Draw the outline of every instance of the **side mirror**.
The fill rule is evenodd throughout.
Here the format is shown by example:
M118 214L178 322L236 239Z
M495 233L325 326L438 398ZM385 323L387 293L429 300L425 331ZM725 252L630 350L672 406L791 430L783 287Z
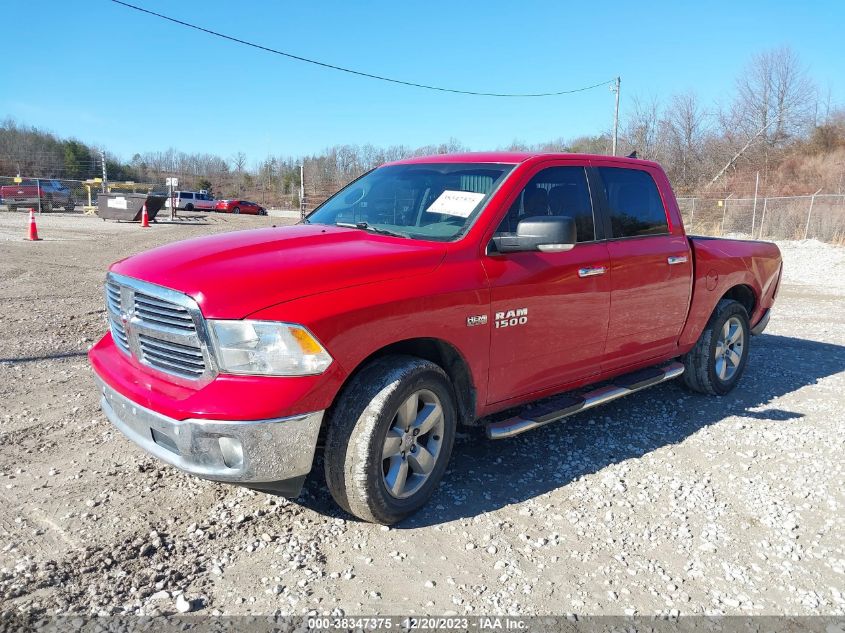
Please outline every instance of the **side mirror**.
M503 235L495 236L492 240L499 253L532 251L549 252L562 252L570 250L574 247L577 241L577 233L574 219L567 216L538 216L524 218L518 223L515 235Z

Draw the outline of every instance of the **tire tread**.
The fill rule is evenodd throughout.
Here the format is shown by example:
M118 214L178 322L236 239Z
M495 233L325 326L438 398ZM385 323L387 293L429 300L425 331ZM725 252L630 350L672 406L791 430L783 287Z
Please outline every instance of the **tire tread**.
M745 346L749 344L748 317L744 307L738 302L730 299L722 299L718 303L695 345L682 359L685 370L683 376L684 382L688 388L694 391L710 395L724 395L733 385L727 390L717 384L712 375L710 364L711 349L714 335L714 328L734 312L738 310L744 318L746 326L746 333ZM733 382L734 385L741 375L741 371Z
M432 362L412 356L390 355L375 360L360 371L345 388L330 412L329 424L324 453L324 467L327 486L336 503L346 511L365 520L377 523L390 524L402 519L408 513L392 513L378 498L372 498L368 480L372 475L365 468L378 426L382 404L407 381L433 371L448 385L448 378L442 368Z

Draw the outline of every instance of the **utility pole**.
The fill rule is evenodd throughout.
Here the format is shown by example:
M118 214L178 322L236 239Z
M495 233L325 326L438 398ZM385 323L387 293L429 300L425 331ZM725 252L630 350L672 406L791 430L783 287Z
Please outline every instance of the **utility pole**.
M615 94L615 104L612 146L612 155L617 156L618 131L619 123L619 105L620 93L621 77L618 75L615 81L615 85L610 88Z
M101 148L100 153L102 168L102 192L105 193L107 192L107 173L106 158L105 151Z

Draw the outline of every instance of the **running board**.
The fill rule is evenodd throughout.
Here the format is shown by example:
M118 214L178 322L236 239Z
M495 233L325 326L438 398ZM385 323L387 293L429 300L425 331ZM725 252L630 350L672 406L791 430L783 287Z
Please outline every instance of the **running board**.
M679 362L674 362L666 366L649 368L617 377L613 383L578 396L564 394L545 403L525 410L513 418L491 423L486 426L486 436L491 439L505 439L606 403L680 376L684 371L684 365Z

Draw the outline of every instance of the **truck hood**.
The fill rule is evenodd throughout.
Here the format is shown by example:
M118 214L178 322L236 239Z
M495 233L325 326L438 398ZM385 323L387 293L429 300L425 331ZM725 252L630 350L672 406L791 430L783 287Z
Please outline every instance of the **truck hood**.
M324 225L299 225L286 227L231 232L178 242L150 250L115 263L109 270L185 293L197 300L205 317L238 319L277 304L310 295L397 278L419 275L434 271L446 254L446 245L374 234L362 230Z

